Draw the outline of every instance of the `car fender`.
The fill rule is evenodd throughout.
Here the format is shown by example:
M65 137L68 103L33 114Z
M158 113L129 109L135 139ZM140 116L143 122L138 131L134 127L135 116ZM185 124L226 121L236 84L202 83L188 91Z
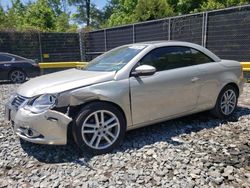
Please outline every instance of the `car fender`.
M130 102L130 98L129 79L126 79L122 80L115 81L114 80L106 82L95 84L88 86L77 88L67 92L64 92L59 95L57 107L74 106L76 106L88 103L92 101L96 101L96 100L108 102L113 103L120 107L125 115L126 117L127 126L131 126L132 124L131 109Z

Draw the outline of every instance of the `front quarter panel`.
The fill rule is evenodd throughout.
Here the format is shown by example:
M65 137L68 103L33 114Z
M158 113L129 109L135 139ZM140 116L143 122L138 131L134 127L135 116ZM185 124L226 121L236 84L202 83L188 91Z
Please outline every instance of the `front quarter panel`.
M128 127L132 125L131 114L130 106L129 91L129 81L128 79L125 79L121 80L114 80L93 85L80 88L65 92L60 94L58 101L57 107L72 106L76 106L81 105L85 103L97 100L109 102L113 103L119 106L123 111L126 117L127 127Z

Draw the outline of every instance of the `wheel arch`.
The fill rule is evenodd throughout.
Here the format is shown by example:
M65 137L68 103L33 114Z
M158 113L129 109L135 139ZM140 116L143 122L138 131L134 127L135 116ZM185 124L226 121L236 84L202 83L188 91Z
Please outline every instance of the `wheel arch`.
M126 130L127 128L127 119L126 115L124 111L121 107L121 106L111 101L107 101L98 99L94 99L78 105L76 106L70 106L70 110L69 115L74 121L77 115L83 107L91 103L95 103L99 102L109 104L113 106L119 110L122 114L124 118L125 122ZM72 129L73 123L72 125L73 120L68 126L67 131L67 140L71 139Z
M221 118L225 118L231 114L235 111L237 104L237 99L239 96L239 91L240 93L239 86L234 82L229 82L227 83L222 86L216 99L216 102L213 109L211 109L211 113L216 117ZM236 91L236 106L234 106L234 108L232 112L230 112L230 114L223 114L223 112L221 112L221 110L219 106L220 104L218 102L220 99L221 94L223 94L222 91L226 89L225 88L229 87L229 86L234 88Z
M220 91L220 93L222 89L228 86L231 86L235 88L237 92L237 97L239 97L240 91L239 86L234 82L231 82L224 84Z
M82 105L79 105L79 110L81 107L81 111L78 114L74 119L72 125L72 137L74 141L80 150L85 152L86 151L92 154L101 154L106 153L111 151L119 145L120 145L125 135L127 125L126 124L126 118L124 118L123 112L117 104L108 101L94 100L93 101L89 101ZM85 125L83 124L89 116L98 111L103 109L115 114L117 123L112 124L117 128L113 129L108 128L108 124L104 124L104 127L98 123L90 133L93 135L86 135L82 132ZM104 138L104 145L100 145L102 138ZM99 126L101 129L97 130ZM111 118L113 122L115 120ZM96 143L93 142L96 140ZM96 120L96 113L95 118ZM107 137L110 136L112 137Z
M237 97L239 97L240 91L239 86L233 81L229 81L227 82L222 85L221 86L218 90L217 96L216 97L214 101L213 102L213 106L212 104L213 108L215 106L219 96L221 92L225 87L229 86L229 85L234 87L236 89L237 93Z
M23 68L19 67L15 67L11 68L8 72L8 78L9 76L12 71L19 70L23 71L26 75L27 77L27 74L25 70Z
M10 69L7 74L8 79L10 79L10 76L11 72L16 71L14 70L19 70L23 72L24 72L25 76L27 77L28 76L27 73L23 68L19 67L14 67Z
M127 118L125 113L121 106L111 101L99 100L91 100L93 101L88 101L85 105L96 102L99 102L109 104L113 106L119 110L122 114L124 118L126 126L127 126L127 119L125 118Z

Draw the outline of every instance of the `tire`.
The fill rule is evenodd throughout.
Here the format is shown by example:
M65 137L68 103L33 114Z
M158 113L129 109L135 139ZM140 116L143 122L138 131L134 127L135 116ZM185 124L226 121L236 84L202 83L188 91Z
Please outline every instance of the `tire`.
M239 95L237 90L234 86L230 85L226 85L221 91L217 99L216 105L215 105L214 109L211 110L212 115L213 115L218 118L225 119L231 116L235 111L237 106L238 100L238 95Z
M112 105L108 103L102 102L93 102L83 107L77 116L73 124L72 130L74 139L79 148L84 152L88 152L92 154L101 154L111 152L115 147L119 146L123 139L126 131L126 126L125 119L122 113L119 109Z
M27 78L27 75L23 70L17 69L10 71L9 76L9 80L13 83L21 83L25 82Z

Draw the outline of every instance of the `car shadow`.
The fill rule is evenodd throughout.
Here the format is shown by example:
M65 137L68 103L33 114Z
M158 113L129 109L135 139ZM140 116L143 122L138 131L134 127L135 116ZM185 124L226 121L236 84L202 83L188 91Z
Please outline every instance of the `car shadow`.
M0 85L5 85L12 84L12 82L7 80L1 80L0 83Z
M27 80L21 83L14 83L9 80L0 80L0 85L9 85L10 84L15 85L19 85L28 81L30 79L27 79Z
M180 135L185 134L189 134L198 132L204 129L209 129L214 128L222 124L226 124L230 122L237 122L240 117L250 114L250 108L241 106L238 107L233 116L227 119L221 119L215 118L208 112L203 112L175 119L145 127L138 129L133 130L128 132L124 143L122 146L122 150L117 148L117 151L124 151L128 149L134 149L144 147L145 145L149 145L153 144L157 142L166 142L173 145L179 145L183 143L182 141L174 138Z
M127 132L124 140L122 145L115 149L111 154L114 154L118 152L124 152L128 150L136 150L141 148L145 146L148 146L157 142L166 142L174 146L182 144L181 140L173 139L173 138L183 134L190 134L193 132L198 132L204 129L209 129L214 128L218 126L222 123L235 122L242 116L250 114L250 107L239 106L233 116L229 118L224 120L213 118L208 112L204 112L160 123L137 129L133 130ZM87 153L81 152L75 145L72 141L65 146L61 146L41 145L31 143L21 140L21 146L25 152L29 155L34 157L39 161L45 163L63 163L72 162L78 164L82 166L87 166L91 168L88 164L88 162L93 156Z
M40 162L50 164L63 163L67 163L69 162L78 164L82 166L88 166L88 161L94 156L87 154L83 154L75 144L72 140L66 145L44 145L31 143L26 141L22 139L20 139L20 144L23 150L30 156L32 156Z

